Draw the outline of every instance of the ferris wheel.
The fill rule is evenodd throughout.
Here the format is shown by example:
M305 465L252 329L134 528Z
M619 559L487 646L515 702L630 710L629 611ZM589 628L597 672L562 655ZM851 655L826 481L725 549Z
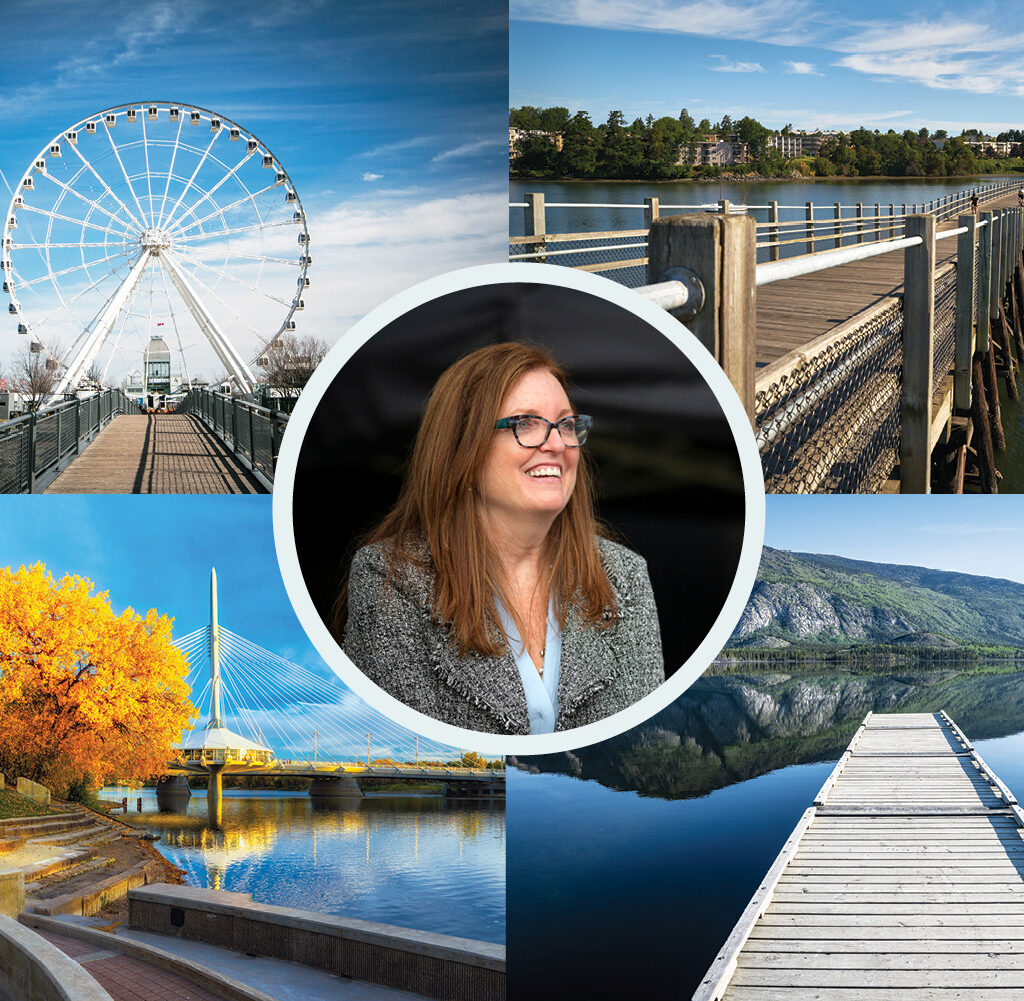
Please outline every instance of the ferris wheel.
M150 344L157 343L176 360L181 386L191 385L190 361L200 365L209 344L235 389L250 394L258 381L251 365L266 367L282 336L295 329L294 313L303 308L311 260L305 214L295 187L282 164L258 138L229 119L197 106L164 102L126 104L91 115L55 136L40 152L19 180L6 216L0 262L5 293L19 333L30 337L30 351L49 352L48 364L61 370L54 396L91 384L124 380L145 366Z

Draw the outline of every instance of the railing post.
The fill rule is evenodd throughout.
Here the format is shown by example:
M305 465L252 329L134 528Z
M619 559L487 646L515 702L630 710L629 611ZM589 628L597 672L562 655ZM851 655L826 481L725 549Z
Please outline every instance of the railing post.
M717 360L734 386L752 422L754 411L754 366L756 227L752 216L738 215L675 215L656 221L650 231L648 243L648 283L654 284L665 280L666 272L675 267L686 267L697 275L704 287L704 306L695 317L686 321L687 327Z
M645 226L649 229L652 223L659 218L660 214L659 201L659 197L647 197L643 200L645 205L644 212Z
M856 214L857 224L856 228L857 232L856 243L861 244L864 242L863 203L856 203Z
M814 207L812 202L809 201L805 203L805 211L806 225L805 229L806 235L806 253L810 254L814 252L814 243L813 239L814 233Z
M916 213L905 220L905 237L922 237L922 244L906 248L904 266L903 374L901 408L900 475L902 493L930 493L930 440L933 351L935 232L936 222L933 215Z
M254 437L254 427L253 418L254 412L252 407L247 407L248 414L249 434L249 457L254 469L256 464L256 453Z
M906 227L907 213L907 207L906 203L902 203L902 207L903 229L902 234L905 238L908 235Z
M75 452L76 456L80 454L81 428L81 401L76 398L75 419Z
M976 350L984 354L989 350L990 336L990 309L992 278L992 257L994 229L993 214L989 211L979 212L979 224L985 224L981 230L978 243L978 274L977 295L975 310L977 328L976 341Z
M36 460L36 431L37 417L36 410L32 410L30 414L29 427L28 432L29 436L28 459L28 473L27 484L29 493L35 493L35 484L36 474L35 470Z
M874 227L875 232L874 237L874 242L882 241L881 210L881 206L879 202L874 205L874 214L875 218Z
M966 231L958 235L957 268L953 402L954 411L969 412L971 405L971 369L973 354L974 328L974 282L976 221L973 214L959 215L957 228L966 227Z
M894 239L896 230L895 227L895 207L894 203L890 203L889 208L889 239Z
M718 203L718 212L724 216L729 215L731 202L727 199L720 199Z
M991 277L988 289L988 311L990 322L998 318L1001 270L1002 212L992 214L992 238L990 268Z
M842 248L841 210L841 204L838 202L834 202L834 231L835 233L834 248L837 249Z
M531 253L538 253L545 249L546 242L544 238L546 233L545 196L543 192L526 193L527 206L525 210L524 236L537 236L541 239L532 245ZM545 262L547 257L538 257L536 261Z
M780 258L779 234L778 223L779 219L778 208L778 201L774 200L769 203L769 208L768 221L772 224L769 228L769 242L776 245L769 247L769 261L778 261Z

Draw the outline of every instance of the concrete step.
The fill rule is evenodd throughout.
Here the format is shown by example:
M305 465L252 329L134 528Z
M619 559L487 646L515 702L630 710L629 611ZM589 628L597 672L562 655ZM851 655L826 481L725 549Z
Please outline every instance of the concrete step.
M55 816L15 818L0 822L4 825L0 829L0 839L29 838L77 830L95 823L94 815L83 813L70 813Z
M27 843L27 837L13 837L0 840L0 853L10 852L21 847Z
M36 894L52 889L89 872L107 868L114 864L114 859L105 856L95 857L95 849L82 853L76 858L72 857L65 860L53 859L46 861L51 864L44 867L24 871L27 878L30 874L34 877L33 882L25 884L26 892ZM71 856L77 854L69 852L64 854Z
M112 833L110 828L105 825L94 825L94 826L78 828L62 833L47 834L28 839L30 844L38 844L55 845L70 844L88 840L99 840L101 836L106 836L106 840L112 840L121 835Z
M99 873L89 874L83 872L82 877L68 877L66 889L62 884L42 888L26 894L25 911L39 914L50 915L62 913L88 915L95 914L110 902L124 898L130 889L163 879L163 864L156 860L149 860L112 873L103 878L95 878Z

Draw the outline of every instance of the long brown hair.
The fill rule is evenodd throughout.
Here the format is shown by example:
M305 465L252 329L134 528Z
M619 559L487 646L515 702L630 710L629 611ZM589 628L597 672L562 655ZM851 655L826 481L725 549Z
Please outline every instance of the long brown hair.
M438 623L447 624L461 656L473 651L490 656L501 655L508 646L494 600L506 591L500 564L483 528L478 488L481 471L492 443L494 423L506 396L524 374L539 369L549 372L569 395L569 377L548 352L528 344L512 341L478 349L456 361L440 377L432 390L415 441L408 472L395 507L361 544L386 543L391 575L403 564L431 565L435 576L433 614ZM573 605L585 623L601 628L613 621L617 611L612 590L596 544L596 535L607 533L595 515L592 477L586 452L580 450L575 487L565 508L556 518L547 536L551 594L563 629L568 608ZM347 619L348 574L332 614L334 634L341 640ZM424 541L429 549L429 564L423 554Z

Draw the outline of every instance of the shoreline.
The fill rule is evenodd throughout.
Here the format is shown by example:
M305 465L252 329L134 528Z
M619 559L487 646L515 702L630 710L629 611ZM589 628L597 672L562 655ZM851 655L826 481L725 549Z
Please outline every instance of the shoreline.
M509 182L532 183L582 184L589 183L635 185L671 185L675 184L718 185L723 183L738 184L834 183L885 182L942 183L949 182L972 181L982 182L986 179L1005 179L1019 177L1024 181L1024 171L1018 172L969 175L954 175L943 177L917 177L878 175L851 177L842 176L824 177L770 177L742 175L723 176L718 178L635 179L573 178L564 177L530 178L509 175Z

